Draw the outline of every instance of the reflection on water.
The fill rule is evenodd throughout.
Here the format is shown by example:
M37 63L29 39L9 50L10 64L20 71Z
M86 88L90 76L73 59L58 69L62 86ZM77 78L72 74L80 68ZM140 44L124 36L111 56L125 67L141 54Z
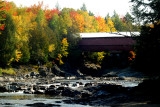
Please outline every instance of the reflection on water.
M65 98L58 96L56 96L52 97L54 96L44 95L29 94L17 93L0 93L0 107L24 107L29 104L42 103L43 105L43 103L47 105L48 104L54 104L54 106L69 107L87 107L85 106L76 104L75 105L71 104L64 104L62 100L65 100ZM86 106L88 107L89 107L91 106Z

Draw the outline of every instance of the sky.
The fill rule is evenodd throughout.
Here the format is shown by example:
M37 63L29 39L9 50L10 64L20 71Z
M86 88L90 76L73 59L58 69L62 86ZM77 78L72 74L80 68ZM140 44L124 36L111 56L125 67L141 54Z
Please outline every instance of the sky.
M131 3L128 2L131 0L5 0L8 1L13 1L18 7L22 6L26 6L28 7L34 4L38 4L38 1L43 1L43 2L46 7L47 5L49 9L53 9L57 3L57 1L61 9L65 8L63 7L70 8L79 9L81 8L83 3L85 3L88 11L94 12L95 16L100 16L104 17L109 13L112 17L114 9L120 16L124 16L128 11L130 14L131 7L130 9Z

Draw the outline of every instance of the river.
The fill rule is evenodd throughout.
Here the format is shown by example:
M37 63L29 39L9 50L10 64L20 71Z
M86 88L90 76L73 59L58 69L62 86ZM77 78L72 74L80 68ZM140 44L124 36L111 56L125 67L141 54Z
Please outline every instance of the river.
M4 93L0 93L0 106L3 107L18 107L35 106L40 105L44 107L48 107L48 106L52 107L56 106L67 107L92 107L88 105L86 106L78 104L67 104L62 101L70 99L65 97L59 96L51 96L43 94L25 94L22 92L17 92L8 93L10 92L6 92ZM142 80L129 79L121 80L114 80L110 79L112 80L57 80L57 82L64 83L62 82L66 83L66 82L70 84L71 88L75 88L74 89L77 87L73 87L73 84L76 84L78 82L82 82L84 84L93 82L93 83L97 82L100 83L115 84L122 85L124 87L134 87L138 85L138 84L142 82Z
M92 107L90 106L86 106L85 104L85 106L77 104L67 104L63 103L62 99L63 100L67 99L59 96L57 98L56 96L52 97L54 96L36 94L31 94L15 93L0 93L0 107L24 107L31 106L33 104L39 104L44 107L49 107L47 106L52 107L53 105L53 107L55 106L59 107L57 106L64 107Z

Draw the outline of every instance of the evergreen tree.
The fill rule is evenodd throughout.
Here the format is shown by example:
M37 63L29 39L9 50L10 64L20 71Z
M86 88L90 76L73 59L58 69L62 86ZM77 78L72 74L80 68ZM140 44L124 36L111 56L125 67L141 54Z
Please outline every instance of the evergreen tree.
M89 12L89 16L94 16L94 13L90 11Z
M124 28L123 23L120 19L118 13L117 15L116 11L114 11L114 15L112 16L112 20L116 29L116 30L120 32L120 31L124 31Z
M83 3L82 7L81 8L82 11L87 11L87 8L85 4Z

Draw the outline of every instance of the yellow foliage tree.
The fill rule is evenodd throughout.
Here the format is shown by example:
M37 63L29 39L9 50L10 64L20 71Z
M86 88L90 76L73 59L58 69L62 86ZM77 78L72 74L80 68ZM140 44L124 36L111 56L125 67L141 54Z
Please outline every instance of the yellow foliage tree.
M107 22L108 28L109 26L109 31L107 32L117 32L114 26L114 24L110 18L106 19L109 20Z
M97 22L98 20L98 32L107 32L109 29L106 23L105 22L104 18L103 18L99 16L97 17L96 18Z
M18 62L19 62L20 58L21 60L22 55L21 51L16 50L15 52L16 56L15 61Z
M69 53L68 54L68 49L69 43L67 42L67 38L63 38L62 42L61 43L61 52L63 56L67 57Z
M49 47L48 51L51 52L53 52L55 49L55 44L50 44Z
M97 56L97 61L100 65L101 64L104 58L104 56L107 54L104 52L97 52L98 58Z

